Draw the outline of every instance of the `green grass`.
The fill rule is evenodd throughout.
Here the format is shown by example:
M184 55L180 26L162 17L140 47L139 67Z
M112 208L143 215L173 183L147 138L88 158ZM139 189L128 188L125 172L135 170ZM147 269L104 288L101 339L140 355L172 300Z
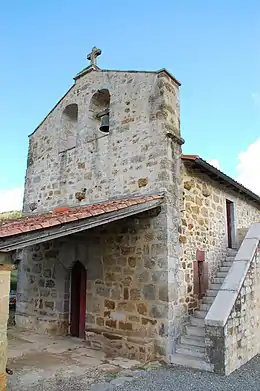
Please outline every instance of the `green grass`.
M112 380L113 379L117 378L118 376L118 372L107 372L106 375L106 377Z
M17 286L17 276L18 272L17 270L13 270L11 271L10 286L10 290L16 290Z
M17 219L21 217L22 217L22 212L20 211L7 211L9 212L4 212L0 213L0 221L3 220L10 220Z

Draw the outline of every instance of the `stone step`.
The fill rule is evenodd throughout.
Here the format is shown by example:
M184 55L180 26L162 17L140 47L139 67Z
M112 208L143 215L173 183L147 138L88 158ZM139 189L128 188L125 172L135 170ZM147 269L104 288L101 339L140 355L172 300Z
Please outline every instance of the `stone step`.
M201 303L200 306L200 310L208 312L209 308L210 310L211 304L212 303Z
M194 359L192 356L181 354L175 354L170 356L170 360L171 364L179 365L196 369L203 370L211 372L213 372L213 365L208 363L201 359L196 357Z
M203 347L193 346L191 345L181 344L176 347L176 353L181 354L187 355L195 357L204 358L205 356L205 348Z
M220 272L228 272L230 268L231 267L225 266L221 266L219 269Z
M202 336L191 336L185 335L181 337L181 344L189 345L197 347L204 347L205 349L205 338Z
M229 261L234 261L237 254L237 252L233 254L227 254L225 258L224 259L224 260Z
M212 304L215 298L216 297L210 296L205 296L204 298L203 296L202 303L205 304Z
M204 337L205 335L205 327L200 327L192 325L187 325L186 327L187 335L190 336L199 336Z
M204 327L205 326L205 322L203 318L200 318L192 316L190 319L191 325L200 327Z
M208 311L206 310L205 310L199 309L201 310L196 310L193 315L195 318L199 318L203 319L205 318Z
M218 271L216 275L216 278L223 278L224 277L225 278L227 274L227 271Z
M222 285L225 279L225 277L215 277L214 280L214 285L216 283L217 284L221 284Z
M216 296L218 292L218 290L216 290L208 289L206 293L206 297L216 297Z
M233 256L231 255L235 256L237 254L238 250L239 249L233 249L227 248L227 253L226 251L227 255L230 255Z
M214 283L212 284L211 284L209 289L212 290L217 290L217 291L221 288L222 284L223 283Z
M223 262L222 266L229 267L230 269L231 265L232 267L233 261L231 261L227 260Z
M235 258L237 254L237 253L233 255L227 254L227 255L225 259L226 260L228 260L233 261Z

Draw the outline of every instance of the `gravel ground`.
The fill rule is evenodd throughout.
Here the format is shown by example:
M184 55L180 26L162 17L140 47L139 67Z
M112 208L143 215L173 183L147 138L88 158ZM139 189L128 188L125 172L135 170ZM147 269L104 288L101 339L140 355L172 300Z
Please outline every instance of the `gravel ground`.
M256 357L247 364L241 369L227 377L216 375L206 372L202 372L180 367L161 367L146 371L138 371L137 376L113 379L103 379L98 376L98 373L91 373L92 379L96 377L96 381L94 385L89 382L89 373L82 375L74 375L64 378L57 374L57 378L41 383L39 383L27 391L123 391L141 391L145 390L150 391L260 391L260 357ZM113 385L112 383L116 384L116 382L124 384Z
M244 366L227 377L217 375L207 372L201 372L181 367L159 368L150 372L146 372L143 376L129 383L125 383L123 387L116 387L116 391L139 391L143 390L152 391L230 391L260 391L260 356L258 356Z

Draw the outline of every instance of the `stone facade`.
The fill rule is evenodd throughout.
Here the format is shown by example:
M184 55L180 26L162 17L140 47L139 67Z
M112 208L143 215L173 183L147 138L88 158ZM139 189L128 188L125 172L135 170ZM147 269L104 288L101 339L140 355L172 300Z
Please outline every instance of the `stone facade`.
M208 274L209 282L213 278L216 272L226 255L226 250L228 246L227 239L226 200L230 200L234 203L235 231L237 245L241 242L241 235L252 223L260 221L260 207L246 199L243 195L240 195L215 181L205 174L197 173L183 164L182 169L183 183L182 206L183 213L181 222L179 239L182 247L182 252L181 267L185 276L187 298L184 300L188 303L188 307L191 311L198 306L198 296L194 294L193 263L196 259L196 251L199 250L205 251L205 260L208 266Z

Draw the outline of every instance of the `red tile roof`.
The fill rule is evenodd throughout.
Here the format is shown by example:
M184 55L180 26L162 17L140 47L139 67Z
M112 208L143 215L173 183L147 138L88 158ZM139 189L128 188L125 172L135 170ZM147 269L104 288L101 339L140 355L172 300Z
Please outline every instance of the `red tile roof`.
M153 195L149 196L137 197L115 201L108 201L101 204L94 204L83 207L65 208L57 208L53 211L45 214L23 217L16 220L5 220L0 223L0 238L8 237L20 234L52 227L62 224L95 216L130 207L130 206L145 203L154 200L163 198L163 195Z

